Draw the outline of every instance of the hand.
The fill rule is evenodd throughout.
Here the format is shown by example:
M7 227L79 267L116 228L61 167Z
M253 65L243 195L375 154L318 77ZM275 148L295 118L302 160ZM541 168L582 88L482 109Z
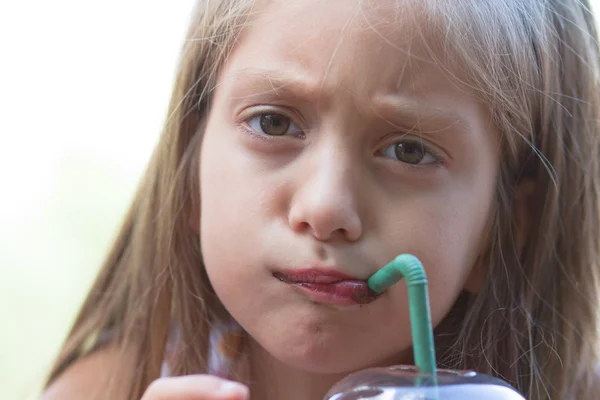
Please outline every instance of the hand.
M249 399L249 391L247 387L239 383L207 375L191 375L189 376L162 378L155 381L148 387L141 400L245 400Z

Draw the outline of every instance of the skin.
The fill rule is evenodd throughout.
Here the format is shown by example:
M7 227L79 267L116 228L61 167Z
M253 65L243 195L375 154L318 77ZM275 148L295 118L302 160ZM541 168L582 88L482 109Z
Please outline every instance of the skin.
M43 394L40 400L111 400L106 391L107 386L111 384L111 373L122 359L118 348L110 346L78 361L64 372ZM143 395L142 400L241 400L249 398L248 388L238 383L211 376L193 375L191 376L162 378L155 381L151 384ZM128 387L116 388L124 394L128 393ZM119 382L125 383L127 378Z
M476 287L481 271L476 265L491 212L500 158L498 133L493 129L487 110L466 90L450 80L423 50L425 45L411 35L424 25L420 20L395 12L397 1L379 0L376 8L359 9L357 3L344 0L305 0L297 2L274 0L263 6L237 44L221 73L204 135L200 163L201 205L199 226L204 261L211 283L225 307L250 335L248 350L253 373L251 399L317 399L348 372L372 366L411 363L411 337L405 284L397 284L369 304L340 307L314 300L273 276L277 271L319 266L338 270L364 280L400 253L412 253L422 261L428 275L432 318L434 326L446 315L461 290ZM45 394L44 400L88 398L89 390L102 391L96 374L117 359L104 350L74 364ZM160 378L145 394L143 400L247 398L248 391L226 394L219 391L224 381L211 377ZM268 114L291 120L287 135L270 137L261 131L260 117ZM422 162L413 166L395 152L399 144L410 150L426 149ZM435 45L435 39L424 36L428 45Z
M380 2L377 9L360 10L355 2L310 0L296 3L274 1L265 6L239 41L221 75L203 139L200 169L201 194L200 231L205 265L215 291L229 312L249 332L251 361L257 365L252 397L264 399L294 393L300 398L318 398L339 378L351 371L371 366L410 362L411 342L406 287L399 283L375 301L361 307L340 307L315 301L272 275L278 271L320 265L365 280L399 253L412 253L422 261L428 273L433 324L439 323L470 279L491 212L499 163L498 138L485 108L470 94L448 79L411 34L419 27L412 18L389 18L395 2ZM398 159L395 149L399 144L409 149L427 149L423 159L417 166ZM260 124L269 116L291 124L282 136L269 135Z

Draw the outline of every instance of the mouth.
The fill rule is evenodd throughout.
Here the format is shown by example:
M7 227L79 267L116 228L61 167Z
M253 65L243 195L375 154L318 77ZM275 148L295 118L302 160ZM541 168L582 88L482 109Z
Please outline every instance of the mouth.
M370 303L379 296L369 288L366 281L355 278L334 270L312 269L297 270L273 273L274 277L285 283L293 286L310 297L318 301L338 305L362 305Z

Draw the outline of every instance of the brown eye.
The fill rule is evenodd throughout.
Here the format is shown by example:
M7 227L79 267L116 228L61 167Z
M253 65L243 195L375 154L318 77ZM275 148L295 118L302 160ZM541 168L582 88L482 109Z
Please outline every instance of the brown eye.
M398 160L410 164L420 164L425 157L426 153L422 146L417 143L403 142L405 143L399 143L395 145L395 155Z
M281 113L273 112L264 112L258 113L245 121L252 132L260 136L291 136L299 138L304 138L304 133L300 127L290 118Z
M382 149L380 154L384 157L399 161L403 163L414 165L426 165L435 164L442 161L435 155L423 141L419 140L410 140L404 139L402 141L391 144Z
M288 131L290 127L291 123L290 119L282 115L278 114L265 114L260 116L260 127L263 132L268 135L275 136L280 136L285 135Z

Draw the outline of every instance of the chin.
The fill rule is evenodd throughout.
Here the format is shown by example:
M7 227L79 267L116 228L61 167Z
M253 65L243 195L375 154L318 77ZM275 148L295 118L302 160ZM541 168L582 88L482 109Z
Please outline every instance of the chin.
M345 355L332 355L327 357L325 353L317 356L309 355L302 356L295 354L288 354L272 355L280 359L278 360L291 368L312 374L323 375L347 374L360 369L368 367L370 363Z
M370 341L364 340L353 341L332 337L328 340L314 335L303 340L297 339L283 343L279 341L267 342L263 348L268 354L287 366L294 369L321 375L346 374L362 369L374 366L392 365L387 361L390 361L390 353L380 354L381 349L374 349L367 345Z

